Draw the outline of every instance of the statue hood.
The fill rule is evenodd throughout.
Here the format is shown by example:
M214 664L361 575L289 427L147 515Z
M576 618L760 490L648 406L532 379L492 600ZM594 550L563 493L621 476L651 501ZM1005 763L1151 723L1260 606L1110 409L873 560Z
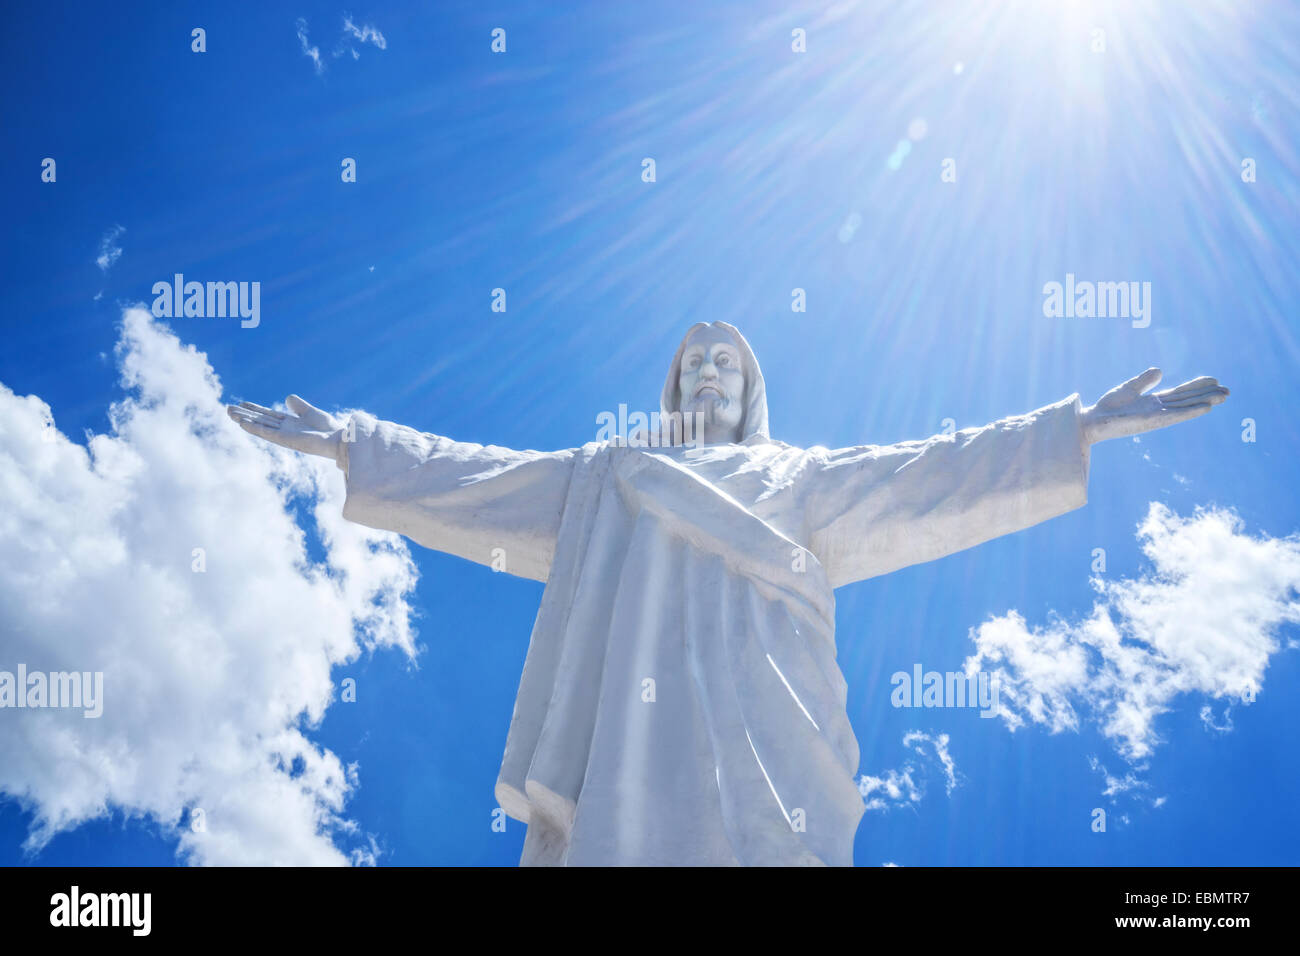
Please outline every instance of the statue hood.
M661 422L669 422L671 413L680 411L680 388L679 384L682 356L687 342L696 331L711 326L724 330L731 336L740 352L745 383L745 409L740 425L741 444L752 444L770 441L765 385L762 373L754 353L738 329L727 323L719 321L711 323L696 323L686 332L677 349L668 372L661 396L660 408Z

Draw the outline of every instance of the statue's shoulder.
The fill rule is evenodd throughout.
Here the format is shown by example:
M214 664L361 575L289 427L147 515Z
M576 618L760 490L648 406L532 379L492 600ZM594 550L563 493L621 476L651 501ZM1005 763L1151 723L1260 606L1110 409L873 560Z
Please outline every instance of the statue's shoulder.
M762 439L752 439L744 444L756 455L768 458L788 458L808 455L812 450L799 447L777 439L764 438Z

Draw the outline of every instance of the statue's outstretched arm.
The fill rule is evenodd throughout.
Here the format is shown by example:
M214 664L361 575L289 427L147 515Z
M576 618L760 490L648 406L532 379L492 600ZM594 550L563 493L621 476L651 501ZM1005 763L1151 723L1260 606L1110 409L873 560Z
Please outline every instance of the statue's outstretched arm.
M418 431L359 412L345 422L291 394L283 412L246 402L228 407L228 415L250 434L289 448L335 461L344 473L347 493L342 516L365 526L401 533L425 547L460 556L524 578L547 581L578 449L544 452L478 445Z
M812 455L800 484L810 547L836 586L943 556L1061 514L1085 504L1091 444L1141 433L1201 416L1225 400L1229 392L1211 377L1201 377L1169 390L1149 392L1160 380L1160 370L1152 368L1108 392L1086 409L1076 396L1027 414L923 441L845 449Z

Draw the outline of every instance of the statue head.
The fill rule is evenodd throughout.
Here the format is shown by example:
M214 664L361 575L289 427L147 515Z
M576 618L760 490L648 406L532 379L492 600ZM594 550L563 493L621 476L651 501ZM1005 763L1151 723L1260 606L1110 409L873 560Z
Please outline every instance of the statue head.
M699 414L704 427L703 442L708 443L739 443L755 438L768 439L767 410L763 377L750 347L738 330L724 322L696 323L687 333L679 347L668 375L661 400L661 416L680 412L683 418Z

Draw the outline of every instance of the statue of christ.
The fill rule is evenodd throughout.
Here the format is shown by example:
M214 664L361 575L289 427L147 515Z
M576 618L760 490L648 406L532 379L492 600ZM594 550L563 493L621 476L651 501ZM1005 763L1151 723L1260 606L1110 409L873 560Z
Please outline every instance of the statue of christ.
M703 421L703 444L603 441L555 452L519 451L458 441L356 413L344 422L291 394L283 412L246 402L227 410L253 436L336 461L346 477L345 518L485 565L504 554L508 572L546 583L522 673L495 794L507 814L527 824L522 865L851 865L854 836L865 805L854 781L860 751L846 713L846 685L836 661L834 588L966 549L1085 505L1091 444L1190 420L1226 399L1229 391L1207 376L1155 393L1161 372L1151 368L1084 408L1076 395L1024 415L924 440L838 449L793 447L769 436L765 382L749 345L735 327L719 322L692 326L674 355L661 398L660 417Z

